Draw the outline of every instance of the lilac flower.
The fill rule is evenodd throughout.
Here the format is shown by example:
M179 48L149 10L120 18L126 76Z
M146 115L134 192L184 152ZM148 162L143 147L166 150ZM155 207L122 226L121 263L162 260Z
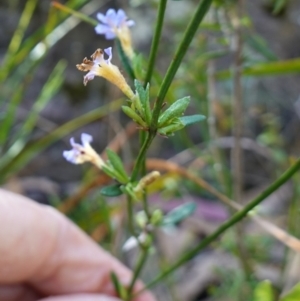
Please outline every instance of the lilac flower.
M126 27L130 27L136 24L133 20L127 20L127 17L125 13L121 8L117 11L113 9L109 9L105 15L101 13L98 13L97 16L98 20L104 24L98 24L95 28L96 33L99 34L104 34L107 40L108 39L113 39Z
M109 9L105 15L100 13L97 14L97 17L102 24L98 24L95 28L96 33L105 35L106 39L110 40L111 39L118 38L121 44L124 51L128 57L128 58L132 59L134 55L134 52L132 48L131 36L129 28L136 23L132 20L128 20L128 19L124 11L121 8L117 11L113 9Z
M124 94L130 99L133 99L135 96L132 90L121 73L118 67L111 63L112 55L112 48L110 47L104 50L98 48L91 56L92 60L85 58L81 64L77 64L76 66L79 70L84 72L89 71L84 77L84 85L86 85L89 81L93 80L95 76L103 77L114 84L119 87ZM108 54L108 59L104 59L104 53Z
M85 162L90 162L94 164L100 168L104 165L104 163L102 159L95 151L91 146L90 144L93 140L92 136L88 134L82 133L81 136L81 140L82 144L80 144L76 143L73 137L70 139L70 143L73 149L66 151L62 152L66 160L74 164L81 164Z

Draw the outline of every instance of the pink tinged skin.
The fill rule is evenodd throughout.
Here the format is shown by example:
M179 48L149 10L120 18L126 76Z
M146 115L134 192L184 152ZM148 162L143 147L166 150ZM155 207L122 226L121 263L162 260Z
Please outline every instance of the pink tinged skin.
M114 270L122 283L129 284L132 275L130 271L109 254L102 249L75 225L54 209L50 207L37 204L26 198L0 189L0 300L11 301L17 300L28 301L36 301L38 296L49 297L54 301L80 300L80 294L102 294L114 297L115 293L110 278L110 272ZM137 301L156 301L148 291L138 296ZM78 295L78 299L53 299L56 296L72 295ZM139 282L135 288L136 292L144 286ZM6 299L1 299L1 290L6 292ZM94 296L82 300L93 300Z

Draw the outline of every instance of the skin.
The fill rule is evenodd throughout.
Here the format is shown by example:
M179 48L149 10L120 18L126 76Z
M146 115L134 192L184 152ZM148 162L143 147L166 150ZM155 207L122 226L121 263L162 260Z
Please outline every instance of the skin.
M64 216L51 207L37 204L29 199L0 189L0 301L34 301L38 300L42 301L117 301L110 277L111 270L115 272L121 282L125 285L130 283L132 274L129 270L107 252L102 249L75 225ZM133 301L156 301L150 293L145 291ZM134 290L138 291L144 286L139 281Z

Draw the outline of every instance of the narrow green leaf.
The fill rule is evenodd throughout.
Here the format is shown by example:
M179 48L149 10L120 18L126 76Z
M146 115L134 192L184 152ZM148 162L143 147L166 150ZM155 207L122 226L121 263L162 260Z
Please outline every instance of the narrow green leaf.
M300 58L295 58L297 59L294 59L279 61L263 63L260 63L247 67L242 70L242 74L245 76L271 76L288 74L293 73L299 73L300 71ZM233 73L229 70L224 70L216 73L216 78L220 80L225 80L230 78L232 74Z
M144 71L143 67L145 64L145 60L141 54L135 54L131 61L133 70L134 70L135 78L140 80L144 78L145 70Z
M85 125L102 118L108 114L115 111L119 109L124 101L122 99L118 99L96 109L83 115L76 118L60 126L54 130L37 140L27 143L19 152L15 153L13 152L5 153L5 156L0 157L0 183L8 176L14 172L16 172L22 168L26 163L50 145L60 139L69 134L73 131L84 126Z
M122 161L118 155L116 153L109 149L106 149L106 152L110 163L114 169L121 177L123 181L121 181L127 183L129 180L129 178L126 172Z
M185 125L184 124L180 122L179 118L176 118L174 121L174 118L171 124L158 129L158 132L162 135L173 135L173 133L185 127Z
M273 301L275 300L271 282L269 280L265 280L261 282L255 287L254 292L253 301Z
M275 2L273 10L273 14L275 14L275 15L280 13L284 10L286 5L287 5L287 0L275 0Z
M125 114L132 119L137 123L142 126L146 128L148 127L148 126L144 120L134 111L129 107L127 106L122 106L122 109Z
M19 104L21 101L24 94L24 84L18 87L9 103L7 105L7 109L4 115L4 117L0 124L0 145L4 145L5 141L6 143L9 136L10 131L14 121L15 114Z
M134 81L134 85L139 96L142 103L146 102L149 98L148 99L148 95L146 95L143 85L139 81L135 79Z
M145 118L147 124L150 124L151 118L151 112L149 100L149 85L148 83L146 89L144 89L143 85L137 80L134 81L134 82L137 94L138 94L142 107Z
M124 287L119 280L117 275L113 272L111 272L110 275L111 279L117 294L117 297L121 298L123 300L127 300L127 293Z
M191 215L195 210L197 206L196 207L196 203L192 202L189 202L177 207L168 213L164 218L162 224L164 225L175 224L185 219Z
M194 115L184 116L179 118L180 122L185 126L190 125L204 120L207 118L203 115L197 114L198 115Z
M100 193L105 196L111 197L118 196L124 193L122 191L120 188L120 184L116 184L114 185L106 186L102 188L101 187Z
M102 168L103 172L107 174L107 175L113 179L117 179L118 181L122 182L122 179L120 179L120 175L110 166L112 165L106 165L102 166Z
M257 35L253 35L253 32L245 37L246 41L247 44L261 55L266 59L270 61L276 61L277 59L276 55L271 51L269 46L267 42L264 39Z
M278 301L299 301L300 299L300 283L297 284L286 294Z
M133 81L135 79L135 75L133 69L132 69L130 61L124 52L124 51L119 40L120 39L116 39L116 43L118 54L120 58L120 60L126 72Z
M63 82L63 73L66 67L66 63L64 61L60 61L55 67L48 79L41 92L34 104L25 122L20 130L16 134L14 138L14 143L10 147L7 152L8 156L13 156L19 153L25 145L28 137L31 132L35 126L38 119L41 111L48 103L57 92L61 86Z
M159 128L171 123L174 118L179 117L183 114L188 106L190 101L190 97L188 96L175 101L167 110L166 110L161 114L158 120L158 126Z
M8 75L9 69L10 61L13 61L15 55L20 48L25 32L26 31L28 27L37 3L37 0L28 0L22 13L18 26L14 32L13 36L8 47L8 49L2 63L2 65L0 73L0 80L2 81Z

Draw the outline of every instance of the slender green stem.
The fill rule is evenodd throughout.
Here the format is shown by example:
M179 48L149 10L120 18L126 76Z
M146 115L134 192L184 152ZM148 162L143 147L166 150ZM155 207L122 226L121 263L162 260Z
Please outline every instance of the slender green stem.
M228 229L237 223L245 217L248 213L250 211L268 197L272 193L291 178L300 168L300 157L296 162L265 190L250 202L241 210L236 213L228 220L224 223L214 232L209 236L204 239L194 248L190 251L183 255L179 260L149 283L147 284L146 289L152 286L171 273L195 256L198 252L204 248L217 238Z
M141 170L142 164L146 155L147 151L151 144L155 136L155 133L153 133L149 132L145 140L139 153L133 169L131 177L131 182L136 181L140 170Z
M149 58L148 67L145 78L144 84L145 88L146 86L151 80L155 64L155 61L159 44L159 41L161 36L162 28L167 1L168 0L161 0L159 6L158 11L158 15L156 23L155 31L151 46L150 54Z
M186 53L193 38L200 24L207 12L213 0L204 0L199 3L199 5L197 9L184 34L183 38L177 49L173 59L167 71L159 90L157 97L155 106L153 112L151 124L151 129L155 130L157 128L157 124L161 108L165 97L168 90L179 67L183 58Z
M93 26L97 26L98 22L98 21L90 17L85 14L81 13L66 6L56 1L53 1L52 4L52 6L66 13L68 13L75 16L85 22L88 23Z
M129 195L127 195L127 213L129 229L130 233L135 237L137 236L135 230L134 224L133 207L132 197Z
M149 248L147 247L141 249L141 253L136 266L132 279L127 292L128 294L128 300L132 300L132 292L134 288L134 286L139 276L141 271L145 264L148 257L149 252Z

